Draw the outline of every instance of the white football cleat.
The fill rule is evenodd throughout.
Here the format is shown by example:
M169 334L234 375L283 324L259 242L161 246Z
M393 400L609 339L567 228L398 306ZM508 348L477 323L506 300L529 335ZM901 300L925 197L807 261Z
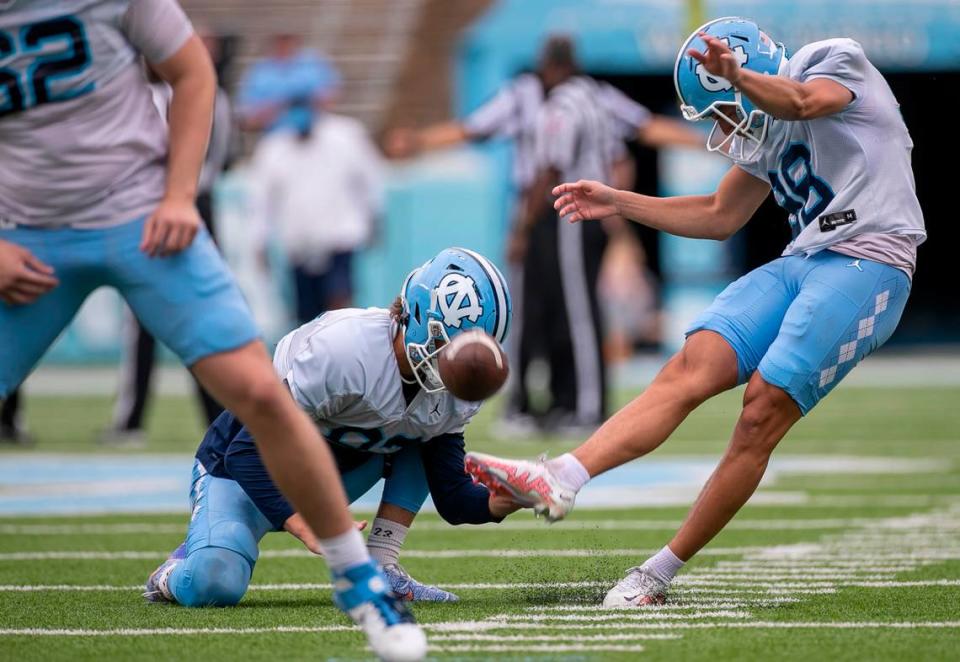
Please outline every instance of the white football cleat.
M508 496L524 506L533 508L537 515L544 515L548 522L553 522L563 519L571 512L575 504L576 492L562 483L553 473L542 459L537 462L504 459L481 453L469 452L465 458L465 470L476 482L484 485L494 493Z
M666 601L666 595L670 586L670 582L664 582L642 565L628 569L624 578L608 591L603 601L603 607L610 608L638 607L663 605Z

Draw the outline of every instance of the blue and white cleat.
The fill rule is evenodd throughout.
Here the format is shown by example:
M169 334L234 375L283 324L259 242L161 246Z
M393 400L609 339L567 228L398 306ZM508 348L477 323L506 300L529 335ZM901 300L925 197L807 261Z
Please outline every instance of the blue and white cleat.
M459 602L459 596L434 586L421 583L410 576L400 564L388 564L382 567L392 590L401 601L422 602Z
M148 578L143 596L148 602L176 602L168 587L168 580L170 574L179 561L183 560L186 556L186 543L184 542L173 551L169 556Z
M334 603L352 619L366 634L370 648L379 659L388 662L414 662L424 659L427 653L427 637L416 623L413 616L397 596L390 590L388 580L375 562L368 561L333 576Z

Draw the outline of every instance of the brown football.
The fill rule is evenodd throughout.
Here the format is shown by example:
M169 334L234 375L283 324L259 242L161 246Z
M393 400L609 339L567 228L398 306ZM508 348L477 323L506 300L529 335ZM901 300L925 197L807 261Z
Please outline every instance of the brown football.
M508 361L505 353L493 337L480 330L472 330L458 334L439 354L439 375L448 391L459 399L474 402L484 400L495 394L503 385L509 373Z

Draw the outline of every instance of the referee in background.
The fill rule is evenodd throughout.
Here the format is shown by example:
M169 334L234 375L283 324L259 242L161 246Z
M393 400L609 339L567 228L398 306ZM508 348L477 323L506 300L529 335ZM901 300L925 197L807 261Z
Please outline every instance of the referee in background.
M390 158L405 158L424 152L468 142L481 142L492 139L511 139L514 143L512 178L518 197L507 255L510 263L508 273L514 298L514 329L508 347L514 369L505 423L512 436L535 433L542 422L531 409L526 387L527 368L537 353L521 351L527 320L531 318L525 307L526 292L525 279L526 263L556 262L557 243L547 241L542 246L528 241L531 223L523 219L530 191L539 173L536 143L538 126L544 105L554 89L577 74L579 69L572 42L567 36L555 35L544 41L535 73L520 73L504 85L493 97L462 120L442 123L419 129L396 128L386 134L383 147ZM678 120L654 114L609 84L586 79L592 84L588 106L603 108L604 125L611 134L603 140L611 145L612 170L631 170L624 141L635 140L651 149L671 145L702 146L703 138ZM551 362L553 405L547 424L577 417L570 402L571 385L560 387L560 382L570 382ZM559 276L549 283L539 273L532 276L534 285L543 283L556 290ZM546 341L541 338L527 341L528 349L536 349ZM595 276L588 297L596 302ZM605 241L590 243L601 255ZM540 302L534 301L533 310L539 316ZM632 182L618 182L621 188L631 188ZM544 215L553 211L548 199ZM534 300L544 291L533 289Z
M599 100L603 89L597 81L578 74L572 50L567 48L566 75L550 91L537 117L534 138L534 179L524 196L522 210L510 239L509 253L514 260L523 260L523 308L520 335L519 370L521 376L534 358L546 358L550 368L551 406L545 422L550 429L561 432L599 425L606 414L606 384L602 348L602 332L597 283L609 226L564 223L553 210L550 192L557 183L589 178L607 182L612 180L615 160L622 157L623 141L618 135L614 117ZM522 412L531 408L522 390L516 404Z

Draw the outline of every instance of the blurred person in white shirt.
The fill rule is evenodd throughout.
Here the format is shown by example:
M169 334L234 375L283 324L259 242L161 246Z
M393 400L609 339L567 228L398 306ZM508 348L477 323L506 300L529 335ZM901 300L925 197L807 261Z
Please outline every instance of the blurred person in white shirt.
M383 207L384 181L382 158L363 125L355 119L326 112L314 113L296 129L276 131L262 137L253 155L252 172L257 217L261 221L259 241L262 258L266 261L268 241L275 237L284 252L291 268L296 292L296 317L300 323L308 322L326 311L350 306L352 298L352 259L373 237L375 221Z

